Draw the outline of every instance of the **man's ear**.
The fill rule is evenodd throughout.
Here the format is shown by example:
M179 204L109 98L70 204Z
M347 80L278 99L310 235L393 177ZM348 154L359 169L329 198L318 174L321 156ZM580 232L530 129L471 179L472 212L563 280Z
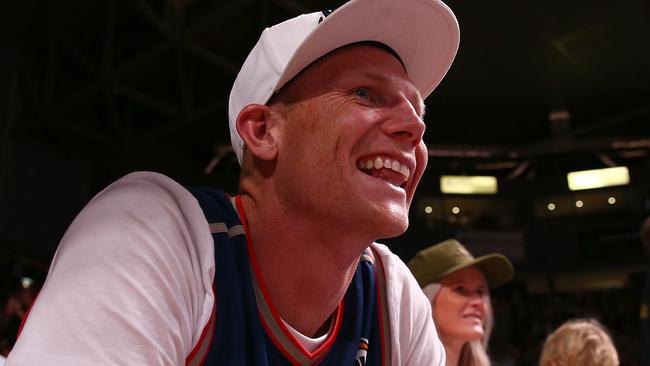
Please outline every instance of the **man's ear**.
M246 147L256 158L268 161L276 158L278 150L277 141L275 137L275 129L276 125L272 119L269 107L265 105L255 104L250 104L242 109L237 118L236 127Z

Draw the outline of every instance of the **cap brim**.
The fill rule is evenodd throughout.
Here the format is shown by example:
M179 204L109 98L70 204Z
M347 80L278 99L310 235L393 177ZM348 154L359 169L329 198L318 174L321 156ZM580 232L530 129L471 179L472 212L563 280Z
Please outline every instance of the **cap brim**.
M435 89L449 69L458 49L459 41L459 30L457 21L451 10L443 3L437 0L394 0L390 1L364 0L352 0L334 11L306 38L291 58L276 86L276 90L294 77L302 70L316 60L334 50L349 44L365 41L374 41L382 43L393 49L400 57L406 68L407 73L424 99Z
M514 270L510 261L504 256L496 253L479 257L473 260L451 268L439 276L441 278L455 272L471 267L476 267L483 273L490 288L498 287L508 282L513 278Z

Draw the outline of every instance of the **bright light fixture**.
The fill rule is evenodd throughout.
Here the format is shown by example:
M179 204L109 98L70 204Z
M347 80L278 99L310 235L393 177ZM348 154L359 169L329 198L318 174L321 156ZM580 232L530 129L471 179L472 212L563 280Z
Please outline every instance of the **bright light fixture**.
M616 202L616 198L612 196L613 197L609 197L608 199L608 203L611 205L615 204Z
M431 206L426 206L425 209L425 213L430 214L431 214L433 210Z
M630 183L628 167L613 167L615 168L610 168L570 172L567 176L569 189L573 191L598 188L612 186L625 185Z
M441 192L445 194L496 194L498 189L496 177L492 176L441 176L440 181Z
M33 284L34 282L32 278L27 277L23 277L21 280L21 286L25 289L26 289L30 288Z
M454 215L458 215L460 212L460 208L456 206L453 206L451 210Z
M551 203L548 204L547 207L548 210L551 211L555 210L556 206L555 204L551 202Z

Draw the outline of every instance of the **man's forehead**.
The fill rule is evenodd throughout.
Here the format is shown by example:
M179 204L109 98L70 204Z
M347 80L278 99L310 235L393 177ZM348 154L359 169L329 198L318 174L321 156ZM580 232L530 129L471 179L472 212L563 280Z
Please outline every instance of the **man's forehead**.
M406 69L399 55L389 47L377 42L366 41L349 44L334 50L321 57L315 63L320 62L325 63L332 59L344 58L349 54L355 54L359 61L365 61L366 64L384 64L387 62L379 62L379 60L385 61L389 59L399 64L401 69L406 73ZM386 56L380 58L374 57L367 57L363 58L367 53L371 53L375 55L382 54ZM355 64L349 64L350 67Z
M284 85L290 84L293 81L301 78L313 69L319 69L317 74L322 73L324 67L331 77L341 73L354 73L358 72L359 68L365 68L387 64L386 60L393 59L389 62L394 62L399 64L401 69L406 73L406 70L397 54L389 48L377 42L364 41L350 44L333 50L322 56L304 68L293 78ZM376 56L379 53L385 54L388 57ZM365 57L370 53L374 54L374 57Z
M308 66L280 89L280 93L288 89L299 90L302 95L316 93L325 85L336 84L352 80L362 80L371 81L399 91L409 99L418 113L422 116L424 112L424 104L419 91L408 76L403 64L395 52L376 42L359 42L342 47L328 53Z
M370 43L363 42L353 44L343 47L331 52L320 59L316 62L326 65L332 64L332 71L341 74L361 75L383 83L394 82L398 79L402 79L407 82L408 87L411 91L419 96L420 94L418 90L408 76L407 71L397 54L386 47L378 47L376 42Z

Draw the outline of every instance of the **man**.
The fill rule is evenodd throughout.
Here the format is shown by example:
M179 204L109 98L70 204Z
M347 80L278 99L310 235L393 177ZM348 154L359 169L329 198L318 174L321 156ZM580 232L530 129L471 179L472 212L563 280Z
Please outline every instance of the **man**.
M166 177L152 173L135 173L119 180L95 197L74 221L61 242L46 283L27 320L8 365L46 364L51 365L113 364L120 365L275 365L279 364L318 365L443 365L445 356L432 323L429 305L403 262L374 240L401 234L408 226L408 211L416 186L426 166L422 99L436 87L448 69L458 47L458 27L452 12L438 0L352 0L330 14L325 12L302 15L265 30L242 67L231 92L229 111L232 143L242 168L239 196L228 197L218 190L194 189L190 192Z

